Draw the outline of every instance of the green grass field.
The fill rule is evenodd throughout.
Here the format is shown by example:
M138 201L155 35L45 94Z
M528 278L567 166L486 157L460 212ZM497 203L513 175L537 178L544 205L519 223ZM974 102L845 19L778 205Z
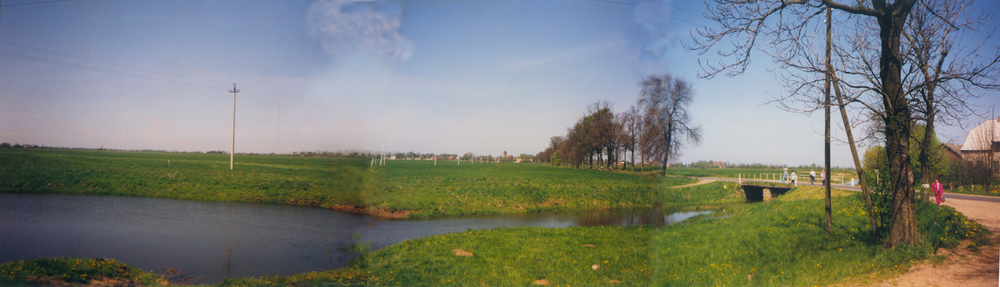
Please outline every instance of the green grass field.
M823 230L822 189L804 185L773 201L742 205L742 193L726 181L672 189L694 180L553 167L534 164L507 164L459 165L416 161L392 161L385 167L369 169L367 161L265 156L240 156L237 171L228 171L228 156L216 155L95 151L0 150L0 188L3 192L109 194L229 201L278 202L323 206L359 204L385 210L417 211L416 216L653 206L710 206L720 211L668 226L543 228L527 227L469 231L415 239L366 253L343 269L286 276L228 279L217 286L332 286L355 285L394 286L501 286L546 283L551 286L644 286L648 285L717 286L792 286L852 283L865 285L870 280L900 273L916 260L927 260L934 248L966 244L973 249L988 242L986 229L948 207L918 202L917 218L924 240L920 245L886 250L881 239L871 238L862 202L855 192L834 192L834 232L828 236ZM0 264L0 285L23 285L40 280L105 276L105 271L92 271L98 260L69 258L50 262L45 259ZM126 281L157 285L143 272L115 275Z
M458 165L454 162L410 161L388 161L386 166L371 168L368 160L300 157L238 155L235 170L229 170L229 155L143 152L2 149L0 157L0 193L61 193L159 197L213 201L282 203L315 206L395 216L424 217L476 214L511 213L556 210L583 210L659 206L666 186L681 185L695 182L687 178L659 178L641 175L555 167L538 164L495 163ZM675 204L687 204L682 200Z

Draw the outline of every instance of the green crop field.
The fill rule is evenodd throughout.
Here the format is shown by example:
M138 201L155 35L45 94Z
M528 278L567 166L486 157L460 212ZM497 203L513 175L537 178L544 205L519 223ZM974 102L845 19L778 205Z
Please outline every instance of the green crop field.
M455 162L411 161L388 161L385 166L370 167L369 160L279 156L238 155L235 170L229 170L229 155L184 153L5 149L0 151L0 193L63 193L159 197L214 201L284 203L368 212L378 215L420 217L472 214L509 213L551 210L579 210L646 207L662 204L660 200L669 186L693 183L689 178L663 178L632 174L555 167L538 164L495 163L459 165Z

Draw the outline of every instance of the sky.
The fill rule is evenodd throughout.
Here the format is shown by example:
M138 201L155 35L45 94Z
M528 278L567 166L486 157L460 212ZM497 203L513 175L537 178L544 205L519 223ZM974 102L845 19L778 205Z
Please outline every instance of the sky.
M703 143L685 148L677 161L686 163L703 160L792 165L823 164L823 115L790 113L769 102L787 92L775 77L775 64L759 52L743 76L700 79L699 61L716 61L712 54L702 55L683 49L695 27L714 25L700 15L705 9L701 1L589 0L495 1L353 1L161 0L139 1L113 0L4 0L0 12L0 141L61 147L183 151L230 151L233 137L233 89L236 84L235 149L237 153L288 153L306 151L369 151L441 153L489 155L537 153L547 148L550 137L564 135L594 101L610 101L619 112L635 104L643 77L668 73L692 82L696 94L689 110L694 123L703 129ZM974 125L938 127L941 141L959 143ZM832 165L851 165L849 147L839 142L833 145ZM1000 94L991 92L972 104L1000 107ZM843 131L836 124L833 136L843 138Z

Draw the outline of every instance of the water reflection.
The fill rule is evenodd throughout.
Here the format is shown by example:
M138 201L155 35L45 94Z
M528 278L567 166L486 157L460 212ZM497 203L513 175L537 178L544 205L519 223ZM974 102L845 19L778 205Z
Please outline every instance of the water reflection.
M659 208L639 210L610 210L581 213L578 218L578 226L588 226L611 225L621 226L636 225L643 225L662 226L677 223L699 215L709 214L713 211L692 211L682 212L666 210Z
M645 212L627 211L607 211L586 213L546 214L526 214L410 221L380 221L370 216L342 213L324 209L288 205L205 202L152 198L61 195L20 195L0 194L0 262L43 257L61 257L65 256L113 258L146 270L178 270L193 278L204 278L200 283L214 283L228 277L284 275L340 268L357 256L348 250L357 242L368 242L376 249L410 239L460 231L525 226L554 227L647 224L661 226L711 212L701 211L676 213L660 209Z

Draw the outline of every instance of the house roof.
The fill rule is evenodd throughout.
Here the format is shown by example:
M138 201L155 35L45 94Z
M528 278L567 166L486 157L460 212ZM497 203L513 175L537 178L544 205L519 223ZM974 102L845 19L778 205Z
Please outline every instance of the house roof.
M944 143L943 145L950 151L956 154L961 154L961 152L960 152L963 146L961 145L950 143Z
M1000 142L1000 116L996 120L992 119L985 121L970 131L966 138L964 143L961 148L962 151L972 151L989 150L992 142Z

